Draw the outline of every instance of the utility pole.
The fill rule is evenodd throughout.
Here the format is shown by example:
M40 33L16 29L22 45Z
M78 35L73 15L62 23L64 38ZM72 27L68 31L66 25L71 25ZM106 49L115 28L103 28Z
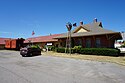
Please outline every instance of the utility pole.
M67 53L67 50L71 55L71 33L72 25L69 21L66 25L66 26L68 30L68 32L66 42L66 46L65 53Z

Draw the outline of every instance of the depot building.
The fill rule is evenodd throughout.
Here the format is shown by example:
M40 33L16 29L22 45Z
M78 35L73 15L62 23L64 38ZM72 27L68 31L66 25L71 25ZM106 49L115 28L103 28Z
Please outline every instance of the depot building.
M71 45L72 47L77 46L82 46L84 48L99 48L97 47L102 48L114 48L114 46L115 40L122 39L121 33L106 29L103 27L102 22L98 22L97 19L95 19L91 22L93 23L85 24L82 22L80 22L78 26L74 26L76 27L71 31ZM43 36L28 38L23 42L26 44L31 44L31 43L40 45L42 48L46 45L50 45L58 47L66 47L67 37L68 33L66 32L67 33L59 34L53 34L53 35L51 34L47 36Z

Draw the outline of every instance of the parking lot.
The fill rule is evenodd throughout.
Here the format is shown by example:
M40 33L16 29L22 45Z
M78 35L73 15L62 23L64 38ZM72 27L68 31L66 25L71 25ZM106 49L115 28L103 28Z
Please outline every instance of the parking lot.
M48 56L43 56L25 57L20 56L19 51L12 51L4 50L0 50L0 83L125 83L125 67L115 64L106 62L102 62L83 60L77 60L73 59L56 57Z

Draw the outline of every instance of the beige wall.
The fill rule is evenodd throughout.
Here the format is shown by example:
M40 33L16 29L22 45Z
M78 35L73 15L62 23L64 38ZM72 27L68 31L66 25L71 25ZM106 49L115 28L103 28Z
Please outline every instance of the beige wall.
M88 31L82 28L81 29L76 32L77 33L82 32L86 32Z

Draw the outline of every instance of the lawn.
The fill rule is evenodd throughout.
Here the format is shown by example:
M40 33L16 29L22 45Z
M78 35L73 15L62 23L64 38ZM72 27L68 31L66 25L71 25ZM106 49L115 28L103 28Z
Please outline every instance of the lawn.
M76 54L70 54L72 55L63 53L58 53L50 51L48 52L42 52L42 55L47 56L61 57L66 58L71 58L76 59L87 60L96 61L105 62L109 62L118 64L123 65L125 66L125 56L123 57L118 57L104 56L90 55Z

